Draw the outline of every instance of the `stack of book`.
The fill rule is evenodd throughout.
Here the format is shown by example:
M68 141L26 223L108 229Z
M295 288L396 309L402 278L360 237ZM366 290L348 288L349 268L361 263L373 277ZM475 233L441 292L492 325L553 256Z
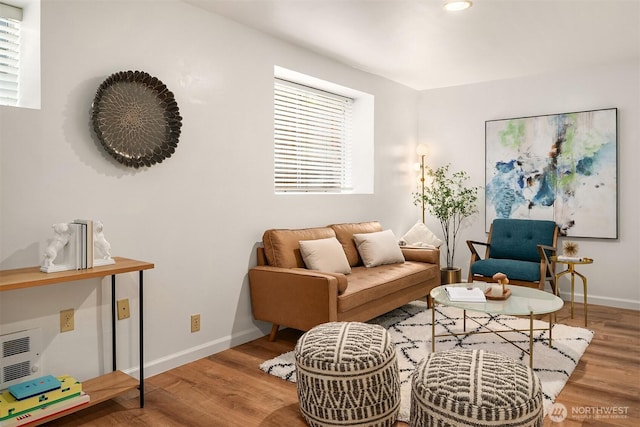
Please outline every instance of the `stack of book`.
M0 427L8 427L28 425L37 421L41 422L53 417L57 414L88 403L90 397L83 392L81 383L69 376L54 377L49 375L43 377L27 381L10 387L0 394Z
M69 246L69 263L77 269L85 269L93 267L94 253L93 220L88 220L77 219L70 223L69 226L72 230L72 235L68 244Z

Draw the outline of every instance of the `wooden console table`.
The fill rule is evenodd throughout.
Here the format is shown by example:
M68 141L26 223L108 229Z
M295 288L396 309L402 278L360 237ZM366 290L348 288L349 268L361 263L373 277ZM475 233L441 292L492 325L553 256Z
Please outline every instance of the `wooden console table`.
M83 389L90 397L90 401L86 404L38 421L47 422L113 398L137 387L139 391L140 407L144 407L144 368L143 345L143 270L154 269L154 264L147 262L118 257L114 257L115 264L102 266L81 270L74 270L51 273L41 272L39 267L31 267L8 270L0 270L0 292L61 283L94 278L101 278L111 275L112 343L112 353L113 371L104 375L83 382ZM116 356L116 275L130 272L139 272L139 356L140 360L139 381L117 369Z

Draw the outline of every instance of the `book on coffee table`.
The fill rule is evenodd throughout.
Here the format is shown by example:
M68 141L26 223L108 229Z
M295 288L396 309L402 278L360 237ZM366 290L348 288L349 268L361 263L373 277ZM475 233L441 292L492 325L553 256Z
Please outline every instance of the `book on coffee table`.
M446 286L445 289L448 297L450 301L455 302L486 302L486 298L484 292L480 288L476 287L468 287Z

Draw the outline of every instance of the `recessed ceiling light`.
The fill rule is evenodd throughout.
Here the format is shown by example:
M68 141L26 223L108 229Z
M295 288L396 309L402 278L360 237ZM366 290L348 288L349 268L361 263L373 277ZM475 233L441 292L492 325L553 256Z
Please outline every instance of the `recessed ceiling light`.
M472 6L472 1L470 0L445 0L445 3L444 8L449 11L459 11L467 9Z

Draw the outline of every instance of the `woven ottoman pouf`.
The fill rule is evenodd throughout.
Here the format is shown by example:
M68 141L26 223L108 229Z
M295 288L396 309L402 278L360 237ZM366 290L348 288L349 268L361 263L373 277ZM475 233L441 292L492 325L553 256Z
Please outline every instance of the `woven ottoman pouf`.
M310 426L393 426L397 418L400 401L400 386L395 347L387 330L380 326L356 322L332 322L316 326L302 335L295 346L296 380L300 409L304 418Z
M540 380L531 369L502 354L480 350L461 350L432 353L418 364L412 380L410 419L410 427L443 426L542 426L544 416L542 391Z

